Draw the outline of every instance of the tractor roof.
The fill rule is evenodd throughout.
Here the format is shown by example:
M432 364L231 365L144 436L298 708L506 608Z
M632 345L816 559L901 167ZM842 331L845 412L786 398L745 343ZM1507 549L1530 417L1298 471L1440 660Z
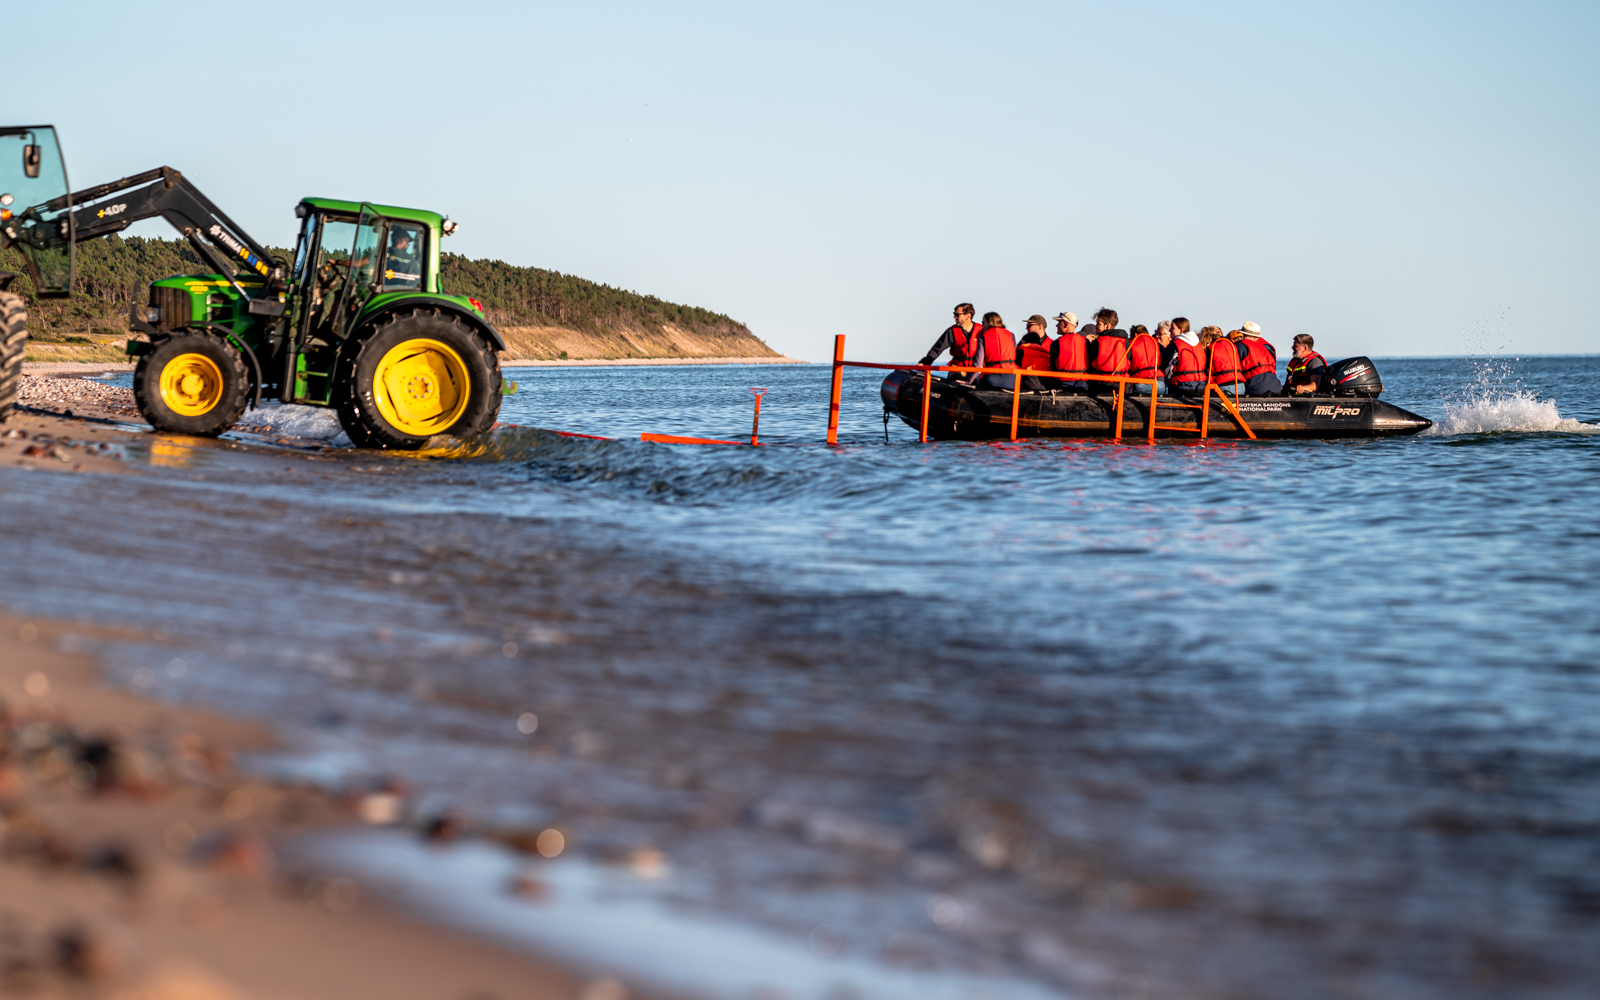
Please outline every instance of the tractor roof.
M441 214L430 211L367 203L374 210L385 217L422 223L434 228L439 227L443 219ZM364 203L360 202L317 197L304 197L301 202L316 210L344 213L354 216L359 215Z

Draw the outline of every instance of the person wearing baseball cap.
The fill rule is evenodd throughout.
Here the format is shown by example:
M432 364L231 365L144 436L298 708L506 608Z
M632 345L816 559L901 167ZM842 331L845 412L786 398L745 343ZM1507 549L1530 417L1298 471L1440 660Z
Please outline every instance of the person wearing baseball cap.
M1059 388L1071 393L1080 394L1087 392L1088 384L1082 377L1088 371L1088 339L1077 330L1078 318L1072 312L1062 312L1055 317L1058 336L1051 344L1051 369L1064 373L1070 377L1059 380ZM1079 378L1071 378L1075 374Z
M1051 341L1047 333L1048 321L1043 315L1035 314L1027 319L1025 332L1018 342L1018 364L1020 368L1047 371L1051 369ZM1057 380L1024 374L1021 387L1026 391L1041 391L1056 387Z
M1283 387L1277 373L1278 362L1275 348L1260 335L1261 331L1258 323L1247 321L1238 329L1242 335L1235 344L1240 360L1240 368L1245 381L1245 395L1257 397L1282 395Z

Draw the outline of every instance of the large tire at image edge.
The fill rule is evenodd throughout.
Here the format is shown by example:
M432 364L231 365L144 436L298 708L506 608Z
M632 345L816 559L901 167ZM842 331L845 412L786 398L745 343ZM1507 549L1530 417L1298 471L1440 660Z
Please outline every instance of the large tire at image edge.
M136 366L133 383L135 399L141 414L157 431L214 437L231 428L243 413L249 399L250 381L240 352L218 336L204 332L182 331L155 340Z
M501 394L498 362L491 347L472 329L455 317L432 310L387 315L345 347L338 370L337 407L341 425L357 447L416 450L437 434L465 437L490 430L498 416Z
M0 292L0 422L8 417L17 397L27 338L27 317L24 300L21 296L8 292Z

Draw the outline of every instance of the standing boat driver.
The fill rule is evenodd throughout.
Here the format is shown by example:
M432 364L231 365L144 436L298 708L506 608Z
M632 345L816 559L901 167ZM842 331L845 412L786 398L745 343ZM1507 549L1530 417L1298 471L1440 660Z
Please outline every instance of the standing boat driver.
M1288 391L1293 395L1312 395L1321 391L1327 363L1323 356L1313 350L1314 338L1306 333L1294 336L1292 351L1293 356L1287 367Z
M383 279L383 290L419 289L421 280L421 267L412 234L408 229L396 227L393 233L388 253L385 261Z
M1087 382L1082 377L1088 370L1088 350L1089 342L1085 336L1077 330L1078 322L1076 315L1070 312L1062 312L1055 317L1058 336L1051 344L1051 368L1068 376L1058 381L1060 388L1070 393L1081 394L1087 391Z
M932 365L939 355L948 350L951 355L951 366L977 366L980 361L980 330L974 322L975 309L971 303L962 303L955 306L952 314L954 321L941 335L919 364ZM972 382L977 381L974 373L946 373L946 378L951 381Z
M1253 322L1245 322L1240 329L1241 337L1236 343L1242 375L1245 381L1245 395L1253 397L1277 396L1282 394L1283 386L1277 375L1277 358L1275 348L1260 336L1260 326Z

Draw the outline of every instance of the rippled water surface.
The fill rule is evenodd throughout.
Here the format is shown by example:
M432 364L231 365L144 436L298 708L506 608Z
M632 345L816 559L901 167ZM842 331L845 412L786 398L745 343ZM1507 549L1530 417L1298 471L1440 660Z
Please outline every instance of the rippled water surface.
M944 995L1218 997L1593 997L1600 986L1600 611L1593 585L1600 567L1600 358L1379 361L1389 400L1437 421L1426 435L1385 441L1120 444L1093 442L926 445L895 419L885 440L875 372L848 371L840 448L824 448L827 367L524 369L493 438L463 455L417 459L345 451L275 466L204 447L161 456L146 477L75 478L0 471L8 572L0 596L13 609L161 627L167 639L106 648L120 681L274 719L295 751L267 765L337 779L401 773L418 789L417 809L461 808L485 828L558 826L570 836L570 863L615 868L633 902L713 928L751 928L820 969L786 984L798 996ZM597 947L586 961L685 990L746 996L760 970L690 983ZM765 387L760 448L645 445L639 432L747 437L753 384ZM318 415L269 411L260 418L315 433ZM521 712L539 715L535 734L517 732ZM615 439L559 437L536 426Z

